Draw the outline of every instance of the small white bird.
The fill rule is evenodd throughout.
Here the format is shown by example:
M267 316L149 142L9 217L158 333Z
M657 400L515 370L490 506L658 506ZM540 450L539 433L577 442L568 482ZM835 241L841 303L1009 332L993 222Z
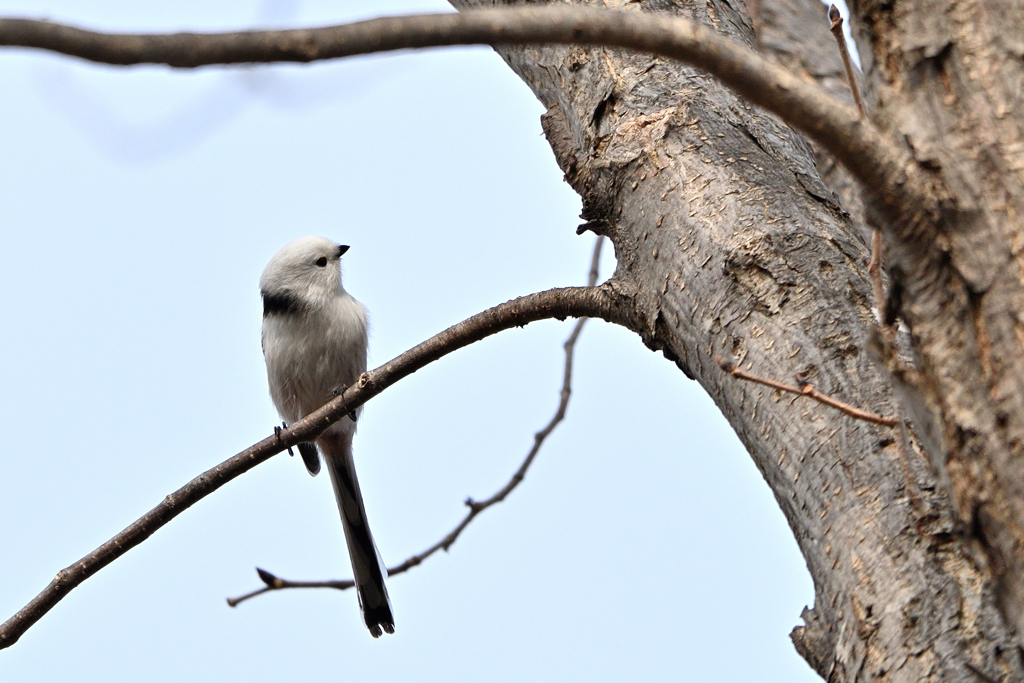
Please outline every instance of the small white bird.
M259 280L263 304L262 344L266 363L271 397L281 417L290 424L317 410L350 385L354 385L367 366L367 316L364 307L344 290L341 280L340 257L350 248L312 235L290 243L273 256ZM299 450L308 471L315 476L320 468L317 447L324 457L336 496L353 571L356 590L365 623L373 637L394 632L394 619L384 579L387 573L370 532L352 457L352 439L356 430L355 415L349 415L334 424L316 440L316 444L300 443Z

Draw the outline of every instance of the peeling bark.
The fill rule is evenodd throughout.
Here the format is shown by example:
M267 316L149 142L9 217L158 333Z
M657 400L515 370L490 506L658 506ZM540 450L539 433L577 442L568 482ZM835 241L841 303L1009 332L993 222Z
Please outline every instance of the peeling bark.
M986 260L1011 234L1020 171L990 146L973 154L972 163L989 169L978 181L953 172L953 187L935 168L967 147L942 147L956 129L956 117L913 144L920 166L907 170L936 183L934 206L905 206L893 197L874 198L867 208L890 232L889 246L904 293L904 311L924 360L921 370L901 367L886 355L873 326L866 243L854 219L862 214L849 178L825 168L824 183L808 143L776 118L745 103L704 73L668 60L613 49L531 46L498 50L547 108L541 124L567 180L583 199L585 228L612 238L618 260L617 278L636 288L633 304L644 340L706 389L742 440L786 515L813 577L817 597L791 638L803 657L828 681L886 680L907 681L1024 680L1015 631L1016 565L1018 487L989 471L1014 461L1023 369L1018 325L999 296L1016 295L1020 277L1009 246L993 261ZM761 0L761 49L839 90L842 66L801 52L792 31L813 0ZM880 117L906 125L909 108L936 101L929 90L904 102L904 89L943 84L932 62L894 66L881 58L890 47L882 39L869 77ZM719 356L755 374L789 382L799 372L818 389L878 414L914 414L918 424L891 429L856 420L821 404L736 380L720 367ZM754 26L740 0L647 0L606 4L632 10L684 14L751 46ZM860 3L859 17L874 41L899 34L900 18L887 3ZM969 140L1020 124L999 107L1010 102L1008 94L990 107L993 118L987 132L956 132ZM803 25L804 40L818 50L831 38L823 13L819 24ZM970 211L959 210L957 190L972 189ZM928 242L942 233L951 246L943 253ZM1001 217L987 202L996 194L1006 200ZM924 110L932 128L946 119ZM458 7L503 4L458 0ZM1014 179L980 183L1005 171ZM965 230L939 232L944 220ZM948 46L926 59L950 58ZM935 415L938 438L927 437Z

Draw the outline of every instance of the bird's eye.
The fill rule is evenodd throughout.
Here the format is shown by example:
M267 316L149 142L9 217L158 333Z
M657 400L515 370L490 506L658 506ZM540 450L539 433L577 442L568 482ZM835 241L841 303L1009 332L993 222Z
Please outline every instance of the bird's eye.
M326 257L322 256L315 261L316 265L320 267L326 267L328 260Z

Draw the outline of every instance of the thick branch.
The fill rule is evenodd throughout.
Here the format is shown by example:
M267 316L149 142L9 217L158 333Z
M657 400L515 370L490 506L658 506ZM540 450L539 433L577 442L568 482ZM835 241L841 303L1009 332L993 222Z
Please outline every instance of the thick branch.
M500 331L548 318L593 317L635 328L626 300L612 282L598 287L555 289L518 298L487 310L451 327L381 366L362 375L357 385L307 417L250 447L197 477L164 499L161 503L104 544L72 565L60 571L47 587L29 603L0 627L0 650L12 645L70 591L147 538L186 509L233 479L288 448L314 439L329 426L391 385L443 356Z
M534 443L518 469L500 490L484 501L478 501L468 498L465 503L469 510L461 521L439 541L420 553L387 570L389 577L406 572L442 549L447 552L468 525L484 510L503 501L523 480L528 470L546 439L565 417L571 393L574 350L587 318L580 318L563 345L565 357L559 404L553 416L545 426L534 435ZM355 586L352 580L295 581L280 578L263 569L256 569L265 586L237 597L227 599L228 606L234 607L244 601L270 591L291 588L331 588L339 590L346 590ZM599 274L599 264L604 238L600 236L595 241L588 278L588 286L592 287L596 284Z
M914 166L906 150L893 144L855 110L826 94L820 87L767 60L739 44L687 19L636 12L573 7L531 7L527 8L474 10L458 14L416 15L384 18L324 28L211 34L129 35L97 33L48 22L19 19L0 19L0 45L40 48L103 63L122 65L150 63L190 68L208 65L265 62L307 62L402 49L471 44L528 44L535 43L584 44L629 48L678 59L708 71L748 100L773 112L814 138L834 156L887 207L930 206L934 203L923 179L913 172Z

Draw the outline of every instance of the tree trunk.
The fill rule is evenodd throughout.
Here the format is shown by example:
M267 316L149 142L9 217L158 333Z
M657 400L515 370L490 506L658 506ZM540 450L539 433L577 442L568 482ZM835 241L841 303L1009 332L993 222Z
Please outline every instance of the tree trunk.
M910 145L920 169L935 185L935 208L862 203L847 174L776 118L747 104L708 75L679 63L618 50L577 47L501 48L500 53L544 104L543 129L567 180L583 199L585 227L611 238L619 262L615 277L636 286L635 313L647 325L643 339L705 388L733 426L773 491L796 536L814 581L816 600L792 635L796 648L829 681L1024 680L1016 627L1024 622L1024 565L1018 544L1023 537L1024 325L1018 252L1024 241L1015 218L1023 213L1021 115L1024 37L999 34L1012 5L1019 28L1024 9L1010 1L904 0L900 2L855 2L858 33L877 125ZM816 0L760 0L758 46L837 93L845 89L824 9ZM863 215L885 229L892 276L919 362L911 366L890 351L873 318ZM739 0L608 1L625 9L682 14L753 46L753 22ZM873 425L811 400L739 380L724 369L720 359L755 374L792 384L796 373L821 391L861 408L901 418L898 428ZM457 0L459 8L503 3Z
M857 36L864 58L876 124L904 140L920 166L931 171L941 192L941 215L922 236L932 252L943 254L934 268L917 242L893 241L894 275L905 293L903 314L914 333L924 372L917 382L940 426L945 447L936 465L947 473L958 511L987 557L999 605L1009 623L1019 631L1024 624L1024 420L1024 299L1020 256L1024 232L1019 217L1024 215L1024 61L1024 5L1018 0L914 0L897 3L855 2Z

